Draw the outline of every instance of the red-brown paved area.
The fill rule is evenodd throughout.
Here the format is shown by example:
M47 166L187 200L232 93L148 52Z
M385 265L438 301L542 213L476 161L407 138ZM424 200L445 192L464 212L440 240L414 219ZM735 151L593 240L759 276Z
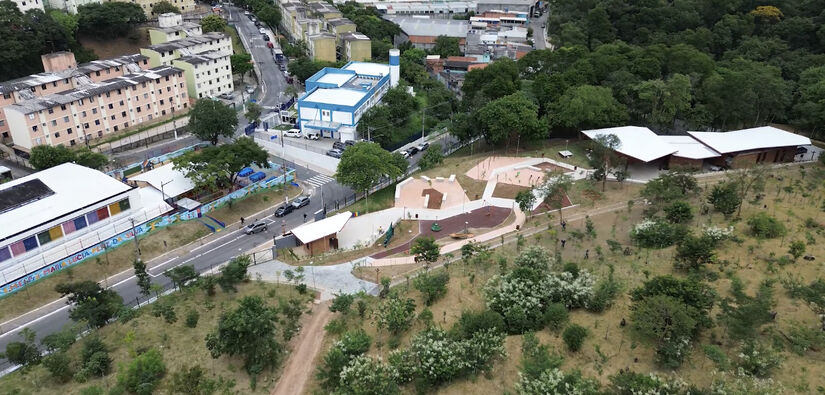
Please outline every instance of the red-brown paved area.
M427 208L432 209L440 209L443 197L443 194L437 190L432 188L422 190L422 196L430 195L428 201Z
M556 210L556 206L551 208L547 203L542 203L534 210L533 210L532 214L536 214L545 212L551 210ZM567 195L565 195L563 200L562 201L562 208L572 206L572 203Z
M437 221L441 229L439 232L432 232L431 227L435 221L427 220L419 221L419 227L420 233L416 238L421 237L431 236L437 239L447 237L452 233L463 231L465 227L465 221L470 223L466 226L470 228L493 228L503 223L510 214L511 209L492 206L487 206L471 211L466 214L462 214L445 219ZM370 257L375 259L387 257L409 249L415 238L411 240L411 241L393 248L375 254Z

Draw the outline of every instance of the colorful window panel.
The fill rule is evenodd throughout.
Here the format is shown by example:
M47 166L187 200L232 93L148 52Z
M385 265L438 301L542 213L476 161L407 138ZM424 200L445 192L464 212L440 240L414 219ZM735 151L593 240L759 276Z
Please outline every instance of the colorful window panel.
M128 198L126 199L124 199L119 202L121 212L122 211L124 211L130 209L130 203Z
M85 228L87 225L86 218L82 216L77 218L73 221L75 229L78 230Z
M8 246L2 246L4 247L0 247L0 262L7 260L11 258L11 252Z
M64 234L60 225L59 225L49 229L50 239L53 241L63 237Z
M121 212L120 206L118 202L115 203L111 204L108 207L110 214L113 216Z
M99 221L99 219L96 212L91 212L86 215L87 220L89 225L93 224Z
M63 229L63 233L66 235L70 234L77 230L75 226L75 224L73 220L72 221L68 221L62 224Z
M109 217L108 207L103 207L97 210L96 211L96 215L97 213L98 220L103 220Z
M37 238L41 246L46 244L50 242L51 240L50 232L49 231L45 231L38 234L37 233Z
M36 236L32 236L28 238L23 240L23 242L26 251L30 251L35 249L39 247ZM17 255L16 251L14 255Z
M18 256L25 253L27 251L24 243L24 239L14 243L10 245L11 250L14 256Z

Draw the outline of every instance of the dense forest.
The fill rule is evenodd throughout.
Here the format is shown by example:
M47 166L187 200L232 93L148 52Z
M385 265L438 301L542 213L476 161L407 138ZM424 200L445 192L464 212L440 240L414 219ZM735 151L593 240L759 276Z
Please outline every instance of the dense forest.
M825 108L825 2L809 0L773 1L772 5L742 0L661 0L639 1L602 0L558 0L551 2L548 34L555 48L530 52L516 63L504 60L485 70L468 73L463 89L466 108L471 111L490 101L522 91L538 105L538 115L556 132L628 124L645 125L664 133L695 129L727 130L774 123L788 124L815 137L822 133Z

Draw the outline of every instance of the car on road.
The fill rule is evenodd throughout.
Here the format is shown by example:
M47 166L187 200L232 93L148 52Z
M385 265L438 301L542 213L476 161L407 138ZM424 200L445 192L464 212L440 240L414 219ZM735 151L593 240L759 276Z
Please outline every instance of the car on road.
M265 29L261 27L259 30L260 33L262 34L266 34L266 30ZM257 22L256 25L257 26L258 26Z
M291 205L295 208L298 209L303 207L309 205L310 201L310 197L308 196L299 196L293 201Z
M282 217L292 212L295 208L292 204L285 204L277 209L275 212L274 216L277 217Z
M256 27L261 28L262 26L262 24L258 21L257 21L254 23Z
M429 147L429 143L428 142L424 142L416 146L417 150L419 151L423 151L427 149Z
M270 37L266 34L262 34L262 38L263 40L268 42L269 40L270 42Z
M248 235L265 231L269 228L266 222L262 221L257 221L249 225L244 229L244 233Z
M419 152L419 150L417 147L413 146L411 146L405 151L409 153L409 156L412 156Z
M326 155L334 158L338 158L340 159L342 157L343 151L342 151L338 149L334 149L327 151Z
M345 150L347 146L342 142L340 141L334 141L332 146L333 148L341 151Z
M246 89L247 94L253 94L255 91L255 86L248 86Z
M356 142L353 140L348 140L344 141L344 143L346 146L351 146L355 145Z
M287 67L286 63L279 63L279 68L280 70L285 72L287 71Z
M294 137L298 138L302 137L301 131L298 129L293 128L285 132L284 131L284 136L287 137Z
M218 96L219 98L227 100L232 100L234 99L234 95L231 93L223 93Z
M244 11L244 15L249 16L252 14L248 11Z
M319 140L320 136L320 133L316 131L308 131L304 136L304 138L311 140Z

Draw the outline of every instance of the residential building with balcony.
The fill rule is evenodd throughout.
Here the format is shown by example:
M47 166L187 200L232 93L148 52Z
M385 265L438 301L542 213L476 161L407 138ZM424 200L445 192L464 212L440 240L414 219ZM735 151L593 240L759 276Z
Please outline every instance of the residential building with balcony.
M186 78L189 97L193 99L198 99L208 97L216 97L221 94L233 92L234 88L231 68L230 55L219 51L212 51L199 54L186 56L172 61L174 66L183 70Z

